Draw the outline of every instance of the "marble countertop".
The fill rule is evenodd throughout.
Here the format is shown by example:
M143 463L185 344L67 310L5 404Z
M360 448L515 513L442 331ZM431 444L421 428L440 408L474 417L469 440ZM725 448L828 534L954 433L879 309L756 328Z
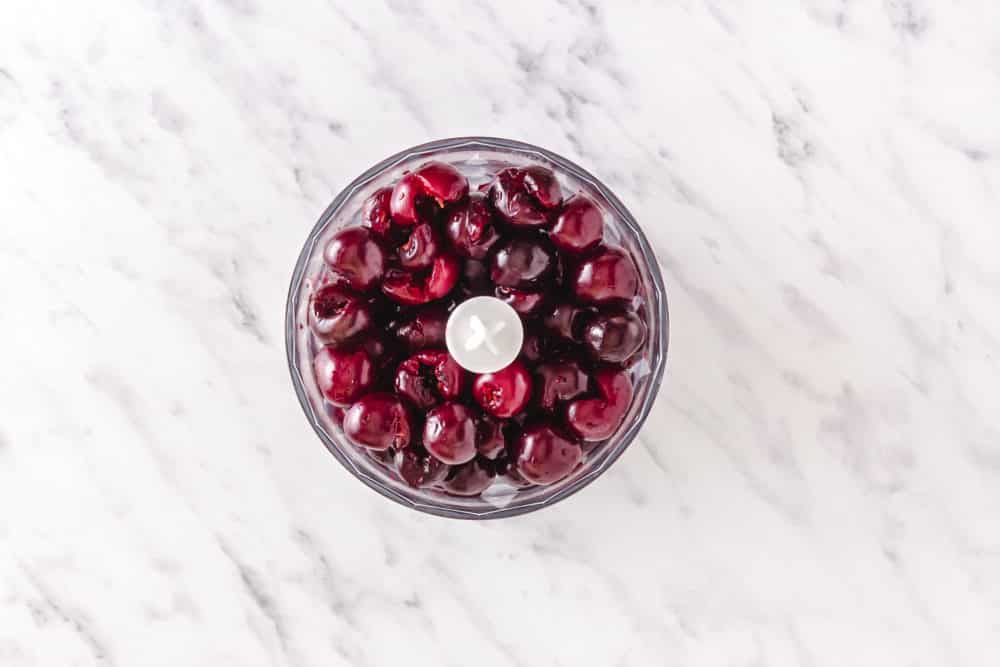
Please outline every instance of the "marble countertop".
M537 0L530 2L155 0L78 3L4 0L0 16L0 665L465 666L995 666L1000 649L1000 35L1000 3L981 1L790 2ZM545 146L581 163L610 185L643 224L662 265L672 308L671 354L662 393L641 437L605 476L558 507L510 521L468 523L420 515L385 501L349 476L315 439L291 390L283 349L283 307L292 265L308 231L334 194L363 169L401 148L436 138L473 134L505 136Z

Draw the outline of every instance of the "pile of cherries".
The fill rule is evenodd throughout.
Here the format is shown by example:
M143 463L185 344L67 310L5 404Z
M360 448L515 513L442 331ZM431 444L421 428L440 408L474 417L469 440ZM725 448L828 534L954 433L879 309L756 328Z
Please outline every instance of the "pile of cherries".
M638 297L640 281L635 261L623 249L605 244L603 215L593 201L580 193L565 199L554 173L538 166L504 168L473 192L465 176L453 166L436 160L404 175L394 186L380 189L363 203L361 225L336 232L324 249L325 266L309 302L309 325L318 343L312 363L316 381L348 440L397 473L407 484L460 496L478 496L500 478L517 488L554 483L570 474L592 449L615 433L632 403L633 389L628 368L643 347L647 334ZM525 325L525 341L519 358L498 373L474 374L461 368L445 349L445 328L450 311L461 301L479 295L492 295L513 306Z

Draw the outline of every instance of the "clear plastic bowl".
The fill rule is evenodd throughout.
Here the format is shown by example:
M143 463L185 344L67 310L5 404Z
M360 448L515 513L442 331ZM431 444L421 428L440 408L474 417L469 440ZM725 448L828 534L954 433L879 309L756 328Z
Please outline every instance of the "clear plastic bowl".
M289 293L286 316L286 343L288 363L295 391L312 427L331 454L354 476L385 497L414 509L445 517L465 519L488 519L514 516L549 506L575 493L599 476L619 457L638 434L652 406L663 375L668 343L668 318L666 294L656 259L637 222L613 193L591 174L570 161L545 149L511 140L483 137L466 137L440 140L407 149L368 169L337 195L316 224L305 243L294 270ZM359 224L361 203L378 188L392 184L405 173L432 159L452 163L467 176L473 189L504 166L542 165L554 171L566 195L581 192L593 199L605 215L605 240L630 251L641 273L640 299L645 309L649 334L639 360L630 368L635 393L630 409L617 432L590 452L572 474L555 484L517 489L498 481L480 497L455 497L436 490L412 488L362 450L348 442L314 380L311 361L317 347L307 324L307 309L315 278L323 269L322 251L327 241L338 229Z

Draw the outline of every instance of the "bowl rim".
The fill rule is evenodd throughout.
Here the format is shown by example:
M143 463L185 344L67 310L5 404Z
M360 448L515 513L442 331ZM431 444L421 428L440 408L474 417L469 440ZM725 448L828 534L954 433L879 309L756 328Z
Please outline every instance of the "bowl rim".
M314 431L326 448L351 475L382 496L408 508L439 517L468 520L500 519L526 514L561 502L584 488L611 467L637 437L653 406L661 386L666 364L670 327L667 297L659 264L652 248L637 221L621 201L600 179L567 158L541 147L511 139L481 136L464 136L434 140L399 151L367 169L338 193L317 220L304 243L294 267L286 301L285 328L286 356L293 387L300 404ZM301 292L305 270L319 237L329 220L353 194L383 172L420 155L463 149L505 150L539 157L593 186L611 207L621 223L631 231L647 266L651 285L652 315L660 324L649 361L650 369L649 388L633 420L619 436L619 440L598 465L550 496L516 505L516 499L506 506L480 512L454 507L438 506L403 496L380 481L360 471L350 463L317 419L296 362L297 350L296 298Z

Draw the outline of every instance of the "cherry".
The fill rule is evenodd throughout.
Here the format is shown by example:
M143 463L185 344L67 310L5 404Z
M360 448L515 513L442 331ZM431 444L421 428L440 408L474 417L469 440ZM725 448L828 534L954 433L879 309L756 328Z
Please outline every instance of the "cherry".
M566 201L551 230L549 237L553 244L563 251L572 254L582 254L598 246L603 239L603 217L600 211L591 199L582 195L576 195Z
M453 166L440 162L429 162L413 172L402 177L393 188L390 204L391 215L394 222L400 225L413 225L419 222L429 222L430 214L427 210L435 203L440 207L459 201L467 195L469 189L467 179Z
M551 172L541 167L530 167L526 169L509 168L503 170L496 175L489 189L489 196L494 208L501 217L513 226L540 227L549 223L548 209L556 207L561 199L561 191L557 182Z
M551 332L566 340L578 342L590 313L587 309L564 302L557 304L548 312L543 320L544 326Z
M372 319L366 302L336 285L328 285L319 289L312 297L308 314L310 327L319 338L327 342L335 344L347 341L368 328Z
M527 427L518 439L515 454L516 469L520 476L530 482L545 485L554 483L568 476L575 468L582 458L582 451L579 445L552 423L542 422Z
M390 201L390 210L392 219L395 224L403 226L414 225L421 221L430 221L433 216L433 205L424 198L422 192L422 184L415 174L411 173L402 177L393 188Z
M532 390L531 375L520 361L516 360L498 372L477 375L473 385L473 396L486 412L496 417L507 418L515 416L525 408L531 396Z
M349 405L371 388L375 381L371 359L364 349L357 347L332 347L328 346L321 349L314 358L313 363L316 380L319 388L327 399L336 405Z
M456 399L463 388L464 371L446 351L421 351L400 363L394 382L396 393L409 399L418 408L425 409L445 401Z
M444 297L454 286L458 279L460 268L458 260L453 255L440 255L434 259L430 272L413 273L392 268L386 272L382 285L383 292L392 299L405 305L417 305Z
M638 352L645 341L647 329L643 321L635 313L624 311L619 312L603 313L596 316L585 326L583 333L583 341L595 359L616 364L625 362Z
M390 200L393 188L386 187L378 190L363 202L361 213L362 219L362 225L381 237L385 236L389 233L391 225Z
M495 289L495 296L509 305L520 315L526 317L536 314L545 303L545 294L538 292L528 292L509 287L497 286Z
M399 249L399 257L400 265L407 269L422 269L430 267L439 252L439 246L436 233L430 224L422 223L415 227L404 244Z
M556 271L557 263L555 252L551 245L540 238L515 238L500 247L491 259L491 278L497 285L527 290L552 277Z
M449 466L432 456L413 447L397 452L395 463L399 476L410 486L416 488L425 488L434 485L443 480L449 471Z
M325 247L324 258L330 269L343 279L355 290L364 291L376 286L383 276L385 269L386 257L383 248L373 237L369 230L361 227L349 227L341 230L334 235Z
M521 351L520 357L531 364L535 364L542 360L546 356L549 346L547 339L542 335L534 331L526 331Z
M460 464L472 460L476 454L476 424L472 412L460 403L449 402L431 409L427 414L423 432L423 445L432 456L447 464Z
M469 185L465 176L452 165L437 161L433 161L425 164L414 172L422 184L423 194L436 200L441 208L447 204L456 202L466 197L469 193Z
M634 262L629 255L619 248L607 248L601 253L582 262L576 270L573 277L573 288L577 298L582 301L600 304L631 299L638 293L639 281L638 271Z
M490 249L499 240L499 234L494 225L492 216L484 194L479 193L471 193L466 203L459 205L450 212L445 228L445 232L456 252L464 257L481 260L486 257Z
M377 380L385 377L387 373L391 376L399 356L399 350L392 340L388 339L381 333L370 332L357 341L356 345L360 347L367 353L369 358L375 366L375 376Z
M488 488L494 481L495 473L489 461L476 457L476 459L452 468L442 484L443 489L450 494L461 496L477 496Z
M477 422L476 445L479 455L488 459L495 459L506 450L506 440L503 429L505 424L486 415L482 415Z
M555 410L557 404L578 397L587 391L588 378L576 361L556 361L542 364L535 368L536 392L538 403L544 410L551 412Z
M558 181L550 170L539 166L530 166L522 169L522 180L525 190L536 199L541 206L546 209L553 209L558 207L562 201L562 193Z
M355 445L381 451L391 448L400 449L408 446L411 438L410 418L406 408L398 398L388 393L371 393L362 397L348 409L344 417L343 427L345 435Z
M417 351L425 348L440 347L445 346L445 333L449 314L443 306L433 305L422 309L405 321L396 327L394 334L398 341L411 351Z
M463 262L462 273L459 285L459 289L465 298L490 294L493 289L493 285L491 281L487 265L482 261L472 259L468 259Z
M577 399L569 404L566 413L566 422L573 431L584 440L597 441L609 438L620 426L631 403L634 389L627 373L613 368L603 368L594 373L593 380L598 398Z

